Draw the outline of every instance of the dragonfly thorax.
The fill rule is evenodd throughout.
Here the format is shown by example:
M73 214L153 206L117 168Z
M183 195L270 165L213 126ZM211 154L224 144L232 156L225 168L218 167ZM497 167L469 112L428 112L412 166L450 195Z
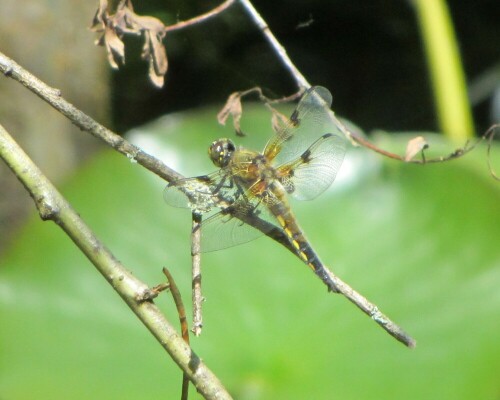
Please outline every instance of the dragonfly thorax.
M223 168L227 166L231 160L234 152L236 148L234 144L231 140L226 138L222 138L217 140L212 143L208 150L209 157L216 166L220 168Z

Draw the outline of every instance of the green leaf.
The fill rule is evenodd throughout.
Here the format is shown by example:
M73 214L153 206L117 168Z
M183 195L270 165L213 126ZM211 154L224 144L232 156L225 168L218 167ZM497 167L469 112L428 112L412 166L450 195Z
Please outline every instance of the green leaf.
M430 398L441 399L494 399L499 394L500 346L500 246L500 188L488 175L482 152L445 164L418 166L383 160L363 150L351 148L339 178L330 191L315 201L292 203L298 218L313 246L333 271L376 304L417 339L417 349L409 350L393 339L343 297L331 294L301 261L269 238L203 256L204 329L201 338L192 338L192 346L237 399L331 399ZM0 261L0 397L16 399L179 398L182 373L69 239L55 225L33 218L18 235L17 240ZM188 306L190 302L190 211L168 207L162 200L163 182L131 161L106 150L87 165L61 189L79 213L116 256L139 277L152 286L164 280L161 268L166 265L174 276ZM194 175L213 171L205 151L212 140L232 134L231 129L217 126L214 109L172 116L131 133L144 147L156 141L164 143L151 150L182 173ZM269 116L246 106L241 128L250 137L237 139L240 145L261 149L271 131ZM170 295L162 294L156 301L174 323L177 319ZM193 388L190 398L200 398ZM404 151L405 144L392 139Z

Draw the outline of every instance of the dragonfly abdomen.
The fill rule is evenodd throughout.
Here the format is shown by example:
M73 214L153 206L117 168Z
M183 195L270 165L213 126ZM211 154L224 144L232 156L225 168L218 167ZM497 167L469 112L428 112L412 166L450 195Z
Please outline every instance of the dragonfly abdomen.
M272 208L279 223L299 258L315 272L327 286L331 291L338 292L338 289L335 284L328 275L321 261L305 237L290 209L278 203Z
M294 248L299 257L315 271L318 260L319 259L307 241L301 229L296 222L295 218L290 210L278 205L277 206L279 213L276 214L277 219L288 239Z

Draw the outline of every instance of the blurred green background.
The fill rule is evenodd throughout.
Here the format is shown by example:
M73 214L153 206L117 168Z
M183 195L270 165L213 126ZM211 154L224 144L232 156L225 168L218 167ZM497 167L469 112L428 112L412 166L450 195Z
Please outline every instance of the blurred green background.
M292 399L315 398L378 399L382 398L497 399L499 394L500 336L500 250L500 188L481 167L485 159L481 153L446 164L419 166L383 161L365 150L350 148L339 177L331 190L313 202L296 202L292 205L313 246L337 274L370 299L418 340L417 348L411 351L397 342L342 297L327 293L322 283L296 258L269 238L203 256L204 330L201 337L192 339L193 348L238 399ZM181 373L108 285L57 227L33 217L1 260L0 313L2 317L1 331L0 388L5 399L46 399L179 397ZM137 276L152 285L162 282L161 266L168 266L180 286L186 303L190 304L190 212L169 207L162 201L163 182L121 156L105 150L79 171L61 191L112 251ZM232 133L216 125L215 108L166 117L130 133L131 139L188 175L212 171L206 152L206 145L216 138ZM260 107L247 107L242 128L251 134L237 142L259 149L271 131L268 113ZM173 322L177 317L170 296L164 295L156 301ZM440 152L447 147L431 136Z
M313 202L292 203L300 223L324 262L416 338L418 348L408 351L342 297L327 293L322 283L293 255L267 238L203 256L204 330L202 337L192 339L192 346L237 399L378 399L382 398L435 399L500 399L500 188L487 171L484 144L466 157L444 164L417 166L385 161L366 150L350 148L334 188ZM167 36L170 66L164 90L150 87L143 62L138 61L140 42L127 38L127 65L108 79L103 50L92 47L92 35L86 31L93 12L57 6L62 0L26 4L5 0L0 5L0 36L14 58L56 87L71 101L101 121L109 119L117 131L129 130L130 139L185 175L199 175L213 170L205 149L216 137L233 135L232 128L217 126L214 107L181 113L175 111L223 101L230 92L258 85L278 97L294 90L291 79L238 7L205 24ZM181 373L125 305L57 227L32 215L21 229L20 205L30 200L15 179L1 165L0 170L0 399L23 399L179 397ZM334 99L333 109L366 129L381 127L400 134L371 135L381 146L403 153L407 139L438 127L428 72L414 10L410 2L318 1L299 2L254 2L306 77L331 89ZM0 117L13 135L32 134L31 138L20 140L43 170L59 182L58 187L107 246L137 276L153 286L163 280L161 268L168 265L182 291L185 303L190 303L190 212L168 207L162 200L163 181L106 148L95 152L95 139L83 137L69 147L65 145L77 134L63 131L72 125L30 94L35 106L8 89L23 90L17 83L1 79ZM449 2L468 87L469 102L478 135L498 119L498 40L497 0ZM174 2L167 11L163 2L134 2L140 14L152 13L168 24L197 14L221 2ZM268 113L245 103L243 129L250 135L236 142L254 149L261 149L271 131ZM426 135L432 146L427 156L448 154L456 148L437 135ZM24 32L42 39L35 47L45 54L56 44L56 55L42 57L26 50ZM173 322L176 314L169 295L157 300ZM87 48L71 39L66 30L87 34ZM499 148L492 148L493 166L500 171ZM28 123L18 104L40 118ZM137 126L166 113L172 113L145 126ZM101 53L102 65L87 55ZM297 26L312 19L313 23L305 29ZM86 160L78 170L73 169L80 159ZM64 138L49 139L51 131Z

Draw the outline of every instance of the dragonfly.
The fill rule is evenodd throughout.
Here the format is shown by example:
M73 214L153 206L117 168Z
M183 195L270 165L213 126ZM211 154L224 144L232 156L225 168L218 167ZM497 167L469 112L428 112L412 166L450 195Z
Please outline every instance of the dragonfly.
M207 152L218 170L212 174L176 180L169 183L164 191L164 200L171 206L190 208L195 214L202 215L200 248L202 253L218 250L247 242L257 238L264 234L284 239L288 248L318 275L331 291L338 292L336 285L326 272L325 267L305 236L290 207L289 196L301 200L312 200L325 191L333 182L342 164L346 149L346 138L333 122L331 108L332 96L326 88L316 85L305 92L292 114L275 131L262 152L255 151L236 146L230 139L224 138L214 141Z

